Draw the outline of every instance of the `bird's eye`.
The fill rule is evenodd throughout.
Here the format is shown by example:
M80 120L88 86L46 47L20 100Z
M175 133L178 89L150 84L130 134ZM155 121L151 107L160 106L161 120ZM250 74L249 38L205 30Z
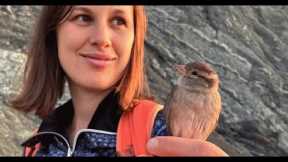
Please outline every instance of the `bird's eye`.
M194 72L193 70L192 75L198 75L198 74L195 70Z

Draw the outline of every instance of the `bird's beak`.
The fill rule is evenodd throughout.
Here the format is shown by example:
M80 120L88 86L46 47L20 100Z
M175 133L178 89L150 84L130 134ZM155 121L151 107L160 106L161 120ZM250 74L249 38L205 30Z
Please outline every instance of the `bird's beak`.
M182 65L176 64L175 67L177 73L181 75L185 75L186 73L186 67L185 69L186 65Z

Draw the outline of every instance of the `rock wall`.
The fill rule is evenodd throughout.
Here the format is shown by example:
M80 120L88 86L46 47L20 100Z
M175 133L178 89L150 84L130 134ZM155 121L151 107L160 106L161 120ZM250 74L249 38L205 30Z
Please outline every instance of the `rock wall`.
M146 70L152 91L159 102L163 103L176 79L176 75L172 65L184 63L195 60L201 60L210 63L219 73L221 81L220 85L223 104L223 109L218 126L215 132L209 139L217 144L231 155L242 156L281 156L288 154L288 77L288 56L287 52L288 36L288 11L286 6L147 6L146 9L149 20L147 38L145 42L146 54ZM0 70L0 100L19 91L23 64L25 60L25 51L33 23L41 7L37 6L1 6L0 17ZM31 115L25 115L1 104L0 109L0 155L10 156L21 155L20 143L31 134L30 131L39 124L39 120ZM68 95L63 100L67 99Z

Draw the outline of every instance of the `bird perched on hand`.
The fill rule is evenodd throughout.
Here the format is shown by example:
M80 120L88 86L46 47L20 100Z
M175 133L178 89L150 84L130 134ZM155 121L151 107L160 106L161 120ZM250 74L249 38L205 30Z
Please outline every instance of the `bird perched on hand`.
M201 139L206 140L216 127L218 119L220 115L221 109L221 97L218 91L219 89L219 78L215 70L210 67L207 63L197 62L192 62L185 65L176 65L176 69L180 76L177 81L171 92L169 97L164 106L168 129L171 135L181 137Z

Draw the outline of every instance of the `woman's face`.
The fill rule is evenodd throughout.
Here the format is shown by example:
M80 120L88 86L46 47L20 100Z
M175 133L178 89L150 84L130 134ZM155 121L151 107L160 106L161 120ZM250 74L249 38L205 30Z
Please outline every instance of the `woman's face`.
M71 12L71 14L64 23L60 24L57 29L57 33L58 55L60 63L66 74L70 83L70 84L91 90L107 90L117 83L122 76L125 69L128 64L134 40L134 33L133 10L133 6L74 6Z

